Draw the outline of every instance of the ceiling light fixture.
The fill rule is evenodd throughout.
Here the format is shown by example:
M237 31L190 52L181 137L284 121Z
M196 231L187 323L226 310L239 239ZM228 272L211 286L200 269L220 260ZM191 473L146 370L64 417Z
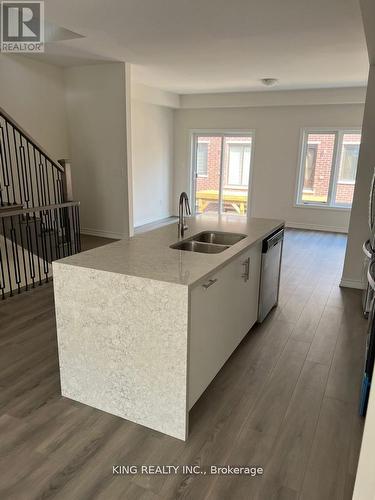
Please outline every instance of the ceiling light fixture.
M278 79L274 78L263 78L259 81L261 81L263 85L268 86L272 86L278 83Z

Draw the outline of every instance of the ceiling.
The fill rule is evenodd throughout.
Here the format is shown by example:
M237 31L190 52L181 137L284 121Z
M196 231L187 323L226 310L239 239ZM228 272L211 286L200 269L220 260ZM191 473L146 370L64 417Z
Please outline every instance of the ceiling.
M133 73L136 80L142 83L178 93L190 93L265 90L259 80L265 77L279 78L278 89L293 89L362 86L366 84L368 69L368 56L358 0L125 0L45 0L45 13L48 20L85 37L47 45L47 54L42 57L51 62L66 65L103 60L123 60L134 64Z

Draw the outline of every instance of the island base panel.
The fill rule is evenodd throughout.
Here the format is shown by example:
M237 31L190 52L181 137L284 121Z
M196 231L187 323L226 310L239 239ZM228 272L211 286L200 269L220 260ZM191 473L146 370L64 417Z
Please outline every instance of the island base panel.
M58 345L62 392L64 396L183 440L187 438L187 348L188 288L184 286L57 263L53 263Z

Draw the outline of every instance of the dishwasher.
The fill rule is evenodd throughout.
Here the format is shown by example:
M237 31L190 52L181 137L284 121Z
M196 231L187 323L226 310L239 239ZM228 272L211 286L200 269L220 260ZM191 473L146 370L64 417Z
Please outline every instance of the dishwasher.
M280 276L281 262L284 234L284 229L279 229L264 240L262 244L262 258L261 265L260 288L259 299L258 322L262 323L273 307L277 305L279 296Z

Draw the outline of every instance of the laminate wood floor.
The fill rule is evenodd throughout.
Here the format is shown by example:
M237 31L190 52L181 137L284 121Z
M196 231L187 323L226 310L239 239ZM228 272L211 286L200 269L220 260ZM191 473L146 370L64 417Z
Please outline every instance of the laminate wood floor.
M52 285L48 284L0 303L0 498L20 500L47 499L79 500L88 499L164 500L173 499L209 500L276 499L330 500L351 498L359 453L363 422L357 415L358 399L365 344L366 322L362 317L359 291L338 288L346 244L345 235L289 230L286 235L279 306L261 326L256 326L244 340L191 411L191 434L186 443L61 397ZM125 464L196 465L255 465L265 468L262 477L199 475L120 476L112 474L112 466ZM87 239L86 248L106 243Z

